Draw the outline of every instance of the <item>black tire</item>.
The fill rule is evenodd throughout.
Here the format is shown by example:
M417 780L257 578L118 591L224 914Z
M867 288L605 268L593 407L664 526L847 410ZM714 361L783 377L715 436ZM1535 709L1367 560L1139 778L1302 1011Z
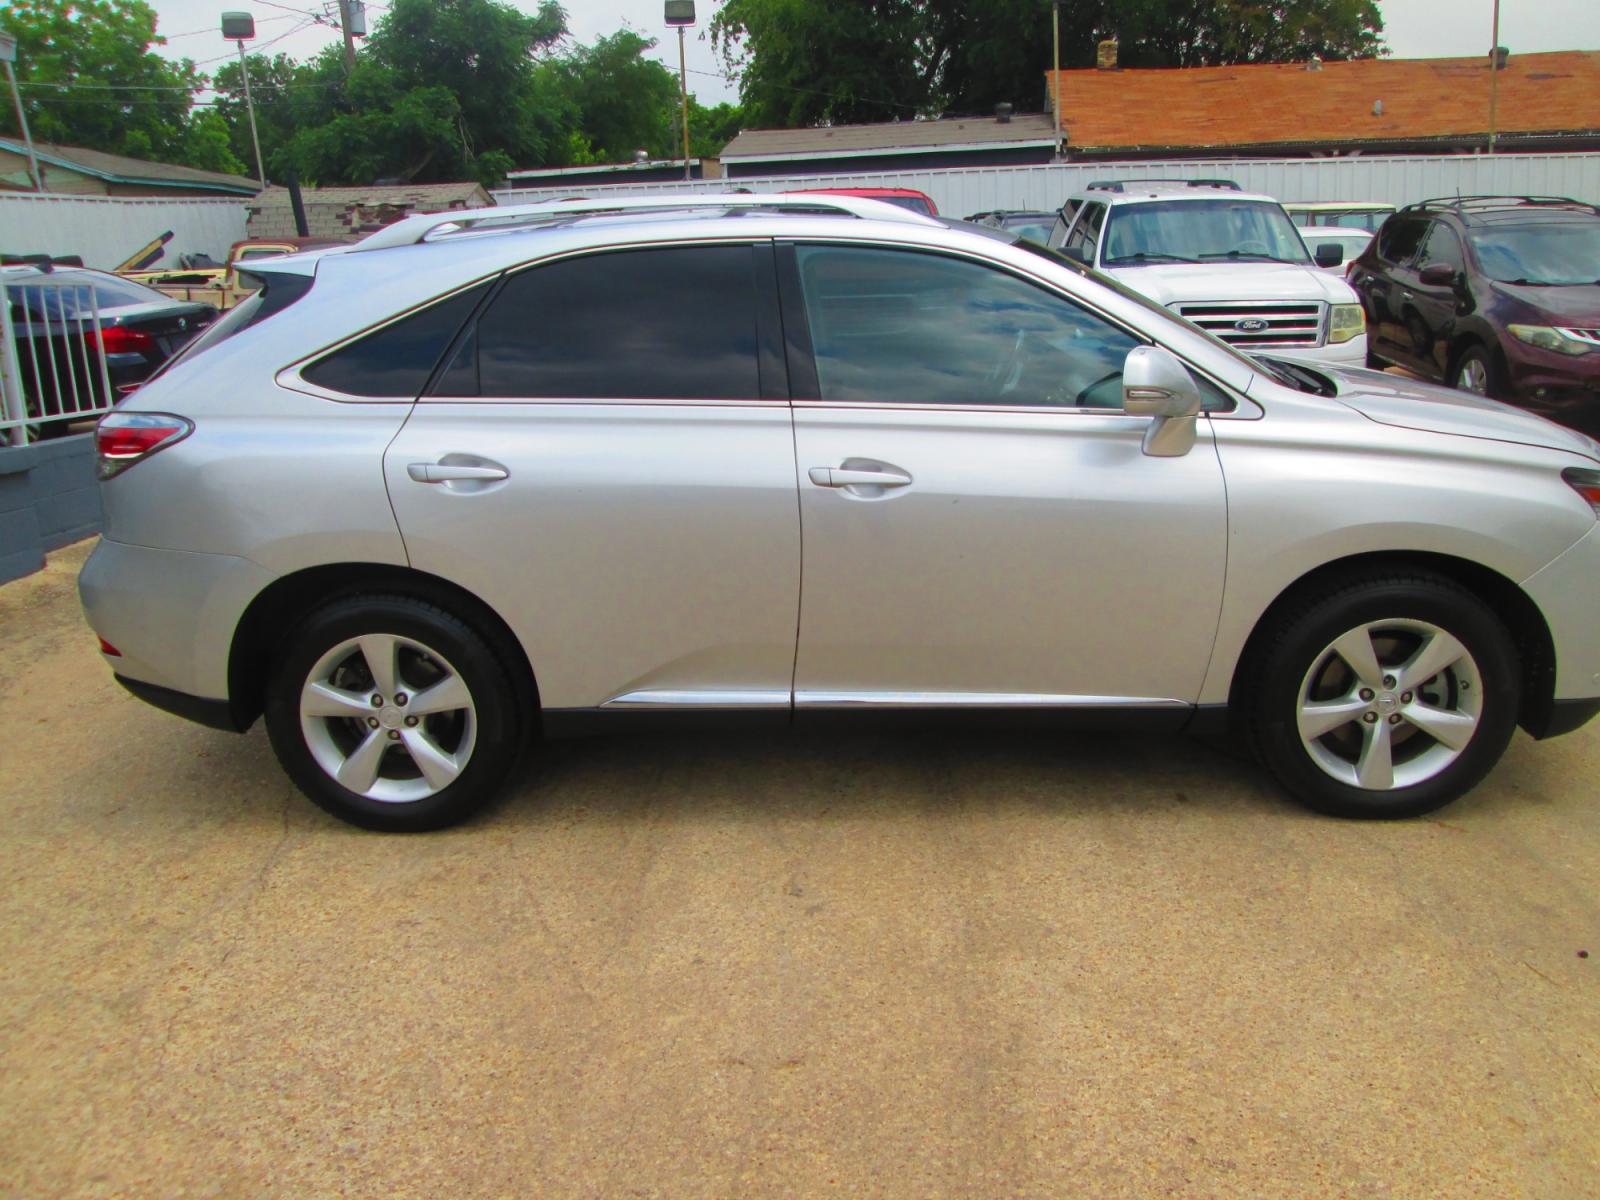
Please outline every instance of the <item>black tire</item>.
M1353 574L1332 588L1288 606L1265 628L1239 700L1257 756L1293 796L1312 809L1333 816L1387 819L1413 817L1447 805L1476 786L1500 759L1515 730L1521 695L1521 671L1513 640L1494 612L1455 581L1424 571ZM1451 763L1430 778L1385 790L1365 788L1336 779L1317 763L1301 738L1297 716L1303 682L1335 640L1359 625L1394 621L1425 622L1453 636L1467 649L1481 679L1476 729ZM1413 745L1412 751L1433 744L1428 738Z
M1455 357L1449 368L1448 384L1458 390L1470 390L1463 385L1462 377L1472 363L1482 367L1487 384L1486 395L1491 398L1504 398L1506 390L1496 356L1484 346L1474 343L1462 349Z
M363 828L388 832L417 832L442 828L464 820L495 799L517 762L527 722L519 710L517 689L488 640L466 622L429 602L401 595L356 595L334 601L308 615L285 638L276 656L277 666L266 690L265 719L273 748L287 774L306 796L332 815ZM452 781L422 799L376 800L343 786L317 761L301 723L300 697L310 673L323 657L348 640L368 635L387 635L426 647L453 668L471 698L474 735L467 758ZM400 748L406 759L385 758L386 769L403 773L410 755ZM358 725L329 721L340 735L355 739ZM413 687L417 670L427 670L428 659L412 659ZM397 694L408 684L403 674Z

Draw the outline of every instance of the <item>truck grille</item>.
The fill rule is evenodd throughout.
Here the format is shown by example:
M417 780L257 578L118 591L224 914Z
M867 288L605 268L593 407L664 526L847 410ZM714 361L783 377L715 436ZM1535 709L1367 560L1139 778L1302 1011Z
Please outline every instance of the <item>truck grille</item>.
M1178 314L1225 341L1242 349L1317 347L1323 345L1325 305L1321 302L1200 302L1176 304L1172 306Z

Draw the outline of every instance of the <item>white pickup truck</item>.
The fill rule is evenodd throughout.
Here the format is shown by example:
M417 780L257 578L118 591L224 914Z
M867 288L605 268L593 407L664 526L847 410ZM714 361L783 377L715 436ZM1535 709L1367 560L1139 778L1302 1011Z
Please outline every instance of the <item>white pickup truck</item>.
M1343 366L1365 364L1367 343L1363 310L1353 289L1336 273L1317 268L1336 265L1337 246L1323 248L1315 262L1283 206L1269 196L1246 194L1226 180L1099 181L1071 198L1061 210L1047 244L1074 259L1102 271L1246 352L1281 352Z

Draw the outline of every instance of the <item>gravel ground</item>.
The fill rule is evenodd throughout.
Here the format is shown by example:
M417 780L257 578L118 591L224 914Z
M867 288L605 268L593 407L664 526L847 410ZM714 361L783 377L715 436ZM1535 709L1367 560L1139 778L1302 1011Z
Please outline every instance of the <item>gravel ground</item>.
M1600 726L1541 746L1520 735L1489 783L1436 818L1383 826L1325 820L1289 806L1255 768L1192 739L899 736L597 740L554 747L506 804L464 829L409 839L366 834L332 822L289 789L259 728L242 738L185 724L123 695L96 654L71 586L88 544L58 553L44 572L0 589L0 865L0 1193L10 1196L665 1196L1478 1197L1551 1199L1600 1195Z

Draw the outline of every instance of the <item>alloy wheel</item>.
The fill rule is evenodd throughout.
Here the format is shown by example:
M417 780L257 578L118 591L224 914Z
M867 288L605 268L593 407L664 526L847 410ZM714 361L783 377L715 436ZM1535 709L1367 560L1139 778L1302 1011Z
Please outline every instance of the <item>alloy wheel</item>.
M1479 727L1483 700L1482 674L1462 641L1440 627L1421 620L1397 619L1364 623L1344 633L1318 654L1298 691L1296 718L1301 743L1320 770L1342 783L1374 792L1415 786L1437 776L1460 756Z
M1469 356L1462 363L1458 370L1456 385L1458 389L1482 396L1487 396L1489 389L1488 367L1483 360L1476 356Z
M473 698L459 672L439 652L414 639L379 633L343 640L318 659L303 684L299 702L301 732L313 758L334 781L350 791L379 802L404 803L430 798L453 783L467 765L476 743L477 719Z

